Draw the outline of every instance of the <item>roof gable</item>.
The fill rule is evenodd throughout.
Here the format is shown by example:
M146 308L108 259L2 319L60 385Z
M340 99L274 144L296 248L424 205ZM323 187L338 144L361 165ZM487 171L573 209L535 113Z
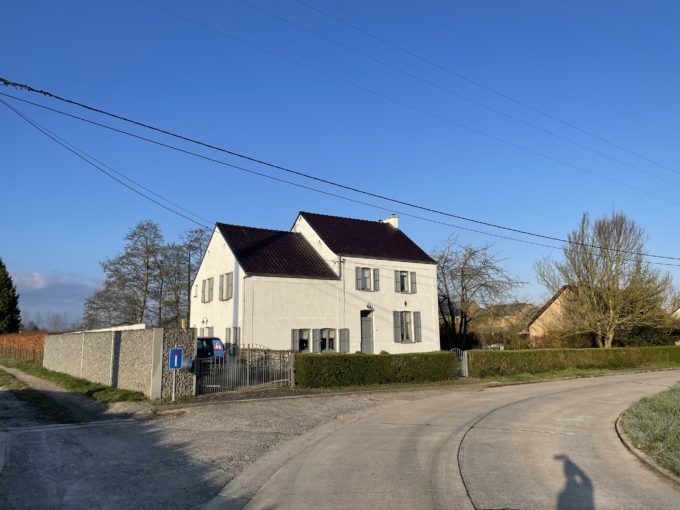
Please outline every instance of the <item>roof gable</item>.
M292 232L217 223L217 227L246 274L334 279L338 277L301 234Z
M329 248L338 255L385 259L435 264L434 260L399 229L382 222L339 217L306 212L300 212L299 216L303 217Z

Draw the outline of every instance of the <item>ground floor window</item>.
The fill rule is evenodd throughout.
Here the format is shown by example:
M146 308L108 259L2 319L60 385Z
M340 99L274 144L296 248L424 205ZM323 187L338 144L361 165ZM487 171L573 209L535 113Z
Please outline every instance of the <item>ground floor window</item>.
M300 352L310 352L310 329L300 329L296 331L298 331L297 345L296 344L297 349L296 350Z
M322 329L320 335L320 351L322 352L335 351L335 347L336 329Z
M394 319L394 341L398 343L413 342L418 342L422 341L421 324L421 312L401 311L393 311Z

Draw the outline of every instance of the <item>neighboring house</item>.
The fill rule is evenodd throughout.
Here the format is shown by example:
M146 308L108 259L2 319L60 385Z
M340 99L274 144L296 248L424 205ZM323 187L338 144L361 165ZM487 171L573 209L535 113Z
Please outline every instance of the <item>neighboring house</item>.
M518 334L527 327L527 323L532 319L537 307L528 303L510 303L504 304L490 305L481 309L475 314L473 322L471 324L472 331L477 334L482 342L488 343L503 337L507 334L514 335Z
M671 315L671 319L676 320L680 320L680 307L678 307Z
M551 332L558 330L563 319L565 292L569 287L564 286L543 306L536 312L529 322L528 326L529 342L531 346L537 346L541 341L549 336Z
M370 221L300 212L290 232L223 224L216 225L194 282L192 291L190 326L198 329L200 335L216 336L229 343L256 344L275 349L290 349L303 352L333 352L402 353L439 350L439 338L436 275L436 263L398 228L398 218L394 216L382 221Z

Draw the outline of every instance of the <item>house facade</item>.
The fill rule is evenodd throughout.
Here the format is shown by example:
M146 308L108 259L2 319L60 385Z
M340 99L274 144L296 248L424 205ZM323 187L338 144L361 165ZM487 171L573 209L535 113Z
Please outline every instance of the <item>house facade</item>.
M398 228L398 219L394 216L382 221L370 221L300 212L290 232L217 223L193 285L190 324L203 336L216 336L229 343L262 345L272 349L291 349L301 352L326 352L405 353L440 350L439 340L436 275L436 263Z
M549 337L551 333L559 330L564 318L565 291L567 291L569 287L563 287L537 311L531 319L528 325L529 343L532 347L539 347Z

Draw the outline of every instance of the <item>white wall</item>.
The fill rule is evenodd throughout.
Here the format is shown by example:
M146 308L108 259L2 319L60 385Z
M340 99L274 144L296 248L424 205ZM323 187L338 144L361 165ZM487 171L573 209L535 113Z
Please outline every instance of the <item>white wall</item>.
M440 349L436 292L436 265L345 257L343 276L340 280L325 280L253 276L245 279L245 319L242 338L244 343L256 343L276 349L290 349L292 329L348 328L350 332L350 352L361 351L360 320L362 310L373 310L373 320L374 352L405 353L412 352L435 351ZM394 343L393 311L421 311L422 342L406 343ZM354 276L356 266L380 269L380 291L356 291ZM413 271L417 272L417 292L413 294L396 293L394 289L394 270Z
M277 349L289 349L291 345L291 329L349 328L350 332L350 353L361 350L360 311L373 309L374 352L406 353L411 352L433 351L440 350L436 286L436 265L365 258L345 257L342 261L323 243L301 217L292 229L301 232L336 272L341 275L339 279L323 280L317 279L245 275L219 232L213 234L195 283L198 287L198 296L194 297L193 288L190 326L196 328L204 327L203 318L207 318L207 326L214 326L214 334L224 340L226 327L241 327L241 344L254 343ZM422 342L406 343L394 343L393 311L421 311ZM355 290L355 270L356 266L380 269L380 290L376 292ZM417 272L417 294L405 294L394 292L394 270ZM219 301L219 275L234 270L234 299L226 301ZM211 276L215 278L213 302L200 303L202 280Z
M226 328L239 327L242 321L242 293L244 272L236 260L231 250L217 228L215 228L192 288L191 299L190 327L195 328L200 331L200 328L213 327L215 336L224 339ZM219 294L219 275L234 271L234 287L232 299L221 301ZM201 303L201 291L202 281L211 277L214 278L213 299L208 303Z

